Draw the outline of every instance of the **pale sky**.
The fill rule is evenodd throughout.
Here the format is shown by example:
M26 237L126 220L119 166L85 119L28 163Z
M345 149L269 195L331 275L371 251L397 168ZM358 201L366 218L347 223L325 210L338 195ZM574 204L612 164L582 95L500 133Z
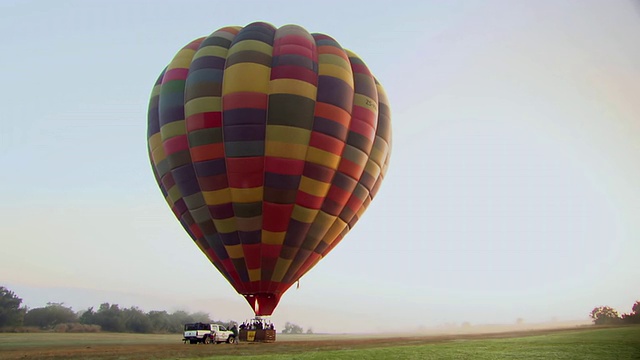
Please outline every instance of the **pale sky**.
M30 308L61 301L77 310L107 302L150 310L202 310L219 320L251 318L253 311L199 251L174 217L155 184L146 152L146 113L149 94L158 74L182 46L223 26L265 21L279 27L291 23L334 37L344 47L358 53L383 85L390 99L394 135L391 165L381 190L361 220L340 245L284 295L272 318L277 325L290 321L319 332L411 330L451 323L514 323L518 317L530 323L557 320L585 320L592 307L606 304L626 313L640 296L640 41L640 12L632 1L590 0L560 1L325 1L313 4L304 1L18 1L0 1L0 87L0 284L14 290Z

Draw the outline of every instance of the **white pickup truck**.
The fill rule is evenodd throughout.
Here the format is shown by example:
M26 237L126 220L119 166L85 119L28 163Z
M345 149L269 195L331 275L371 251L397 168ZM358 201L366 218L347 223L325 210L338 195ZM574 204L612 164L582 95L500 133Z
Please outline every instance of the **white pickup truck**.
M183 343L189 342L191 344L201 343L206 344L227 342L228 343L233 343L235 337L232 331L226 329L224 325L209 323L191 323L185 324L184 328Z

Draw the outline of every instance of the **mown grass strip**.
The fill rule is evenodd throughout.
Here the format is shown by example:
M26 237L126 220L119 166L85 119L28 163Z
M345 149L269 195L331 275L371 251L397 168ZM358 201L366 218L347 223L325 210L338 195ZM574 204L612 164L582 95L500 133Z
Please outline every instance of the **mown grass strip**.
M630 327L585 330L515 338L479 340L448 341L448 342L406 346L400 345L391 347L349 350L340 350L324 351L320 349L292 354L273 354L253 356L236 356L224 357L216 356L215 359L300 359L304 360L319 359L351 359L366 360L389 359L472 359L483 360L506 359L569 359L592 360L615 359L623 360L630 359L640 359L640 326L628 326Z

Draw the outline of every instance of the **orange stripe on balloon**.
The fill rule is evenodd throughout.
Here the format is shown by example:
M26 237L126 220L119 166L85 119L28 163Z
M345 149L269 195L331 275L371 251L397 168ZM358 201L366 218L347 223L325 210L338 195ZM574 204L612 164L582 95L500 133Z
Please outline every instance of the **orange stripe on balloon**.
M370 126L375 128L378 121L378 114L362 106L354 105L352 111L352 116L360 119L370 125Z
M237 92L233 93L227 94L223 97L223 110L229 110L247 108L262 109L266 109L268 105L268 94L259 93L255 92Z
M303 191L298 191L296 199L296 203L302 206L312 209L320 209L324 200L324 197L318 197L307 193Z
M345 205L351 195L351 192L346 191L336 186L332 186L329 191L326 198L330 199L343 206Z
M341 49L334 46L328 45L323 45L325 46L320 46L317 48L319 54L331 54L336 55L342 58L347 61L349 61L349 60L345 52Z
M364 199L361 199L356 196L352 196L347 203L346 206L347 207L353 211L354 213L358 211L364 202Z
M213 143L215 144L210 144L194 147L190 149L191 156L193 162L197 162L216 159L224 158L224 143Z
M230 34L236 35L239 33L240 29L241 28L236 27L232 27L228 26L230 27L224 27L217 30L217 32L222 31L232 33Z
M343 158L342 158L339 166L338 171L348 175L354 179L358 181L360 177L363 169L363 167L347 159Z
M202 42L205 38L206 37L201 37L199 38L194 40L190 43L183 48L186 49L197 50Z
M355 132L364 136L373 142L375 138L375 134L376 132L374 128L365 121L359 118L354 117L350 123L349 130Z
M274 51L273 56L288 55L295 55L302 56L308 58L313 59L314 53L312 49L295 44L283 44L277 48L274 44Z
M312 132L310 137L309 146L311 146L337 155L341 155L344 148L345 144L344 142L331 136L322 133L316 132Z
M274 47L273 57L285 53L280 51L282 46L290 45L294 45L298 47L304 47L302 48L312 49L316 43L310 38L298 35L288 35L280 38L275 39L273 47Z
M346 127L348 127L351 120L351 115L346 111L337 106L321 102L317 102L315 109L315 116L316 116L332 120L341 124Z

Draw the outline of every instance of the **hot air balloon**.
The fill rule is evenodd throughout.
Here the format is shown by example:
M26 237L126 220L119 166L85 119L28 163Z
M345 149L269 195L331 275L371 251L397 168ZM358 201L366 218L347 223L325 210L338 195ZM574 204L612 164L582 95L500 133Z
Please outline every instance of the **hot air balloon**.
M391 140L390 109L385 91L361 59L327 35L309 33L300 26L288 25L277 28L268 23L256 22L243 27L224 27L205 37L194 40L179 51L160 75L152 91L148 114L148 148L153 171L163 195L185 230L214 266L248 302L257 316L271 315L283 294L337 245L360 218L378 191L389 163Z

